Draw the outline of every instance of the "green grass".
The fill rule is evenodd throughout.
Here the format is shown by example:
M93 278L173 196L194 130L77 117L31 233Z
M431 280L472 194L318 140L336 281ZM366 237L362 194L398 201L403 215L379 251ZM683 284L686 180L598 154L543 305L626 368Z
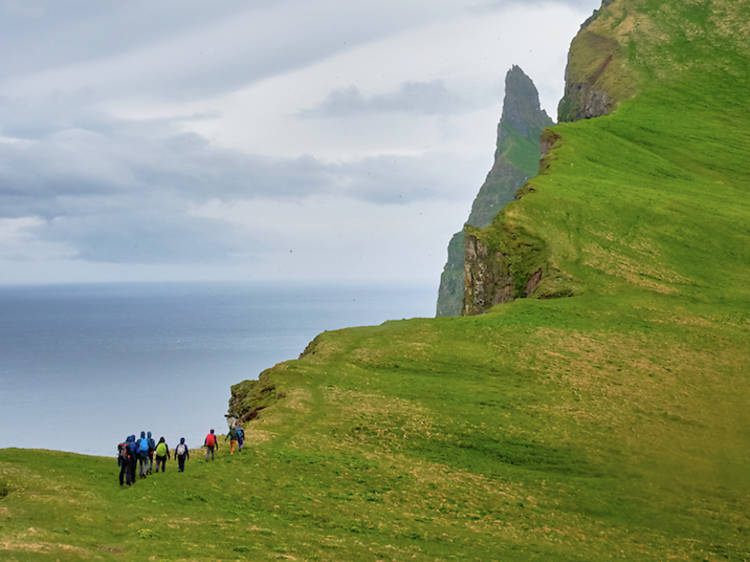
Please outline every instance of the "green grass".
M214 464L192 459L185 474L157 474L127 491L117 488L115 460L37 451L1 450L0 476L11 489L0 505L1 543L11 557L37 556L37 549L56 557L217 558L294 556L303 559L529 559L592 560L623 554L626 559L714 558L725 551L734 560L748 556L748 429L745 357L739 354L747 334L740 313L724 315L707 304L680 315L678 304L665 316L658 299L630 296L518 301L487 315L461 319L415 320L321 334L302 360L285 363L265 373L263 385L273 384L282 397L248 425L248 449L240 456L228 457L225 450Z
M540 152L538 138L541 133L541 129L531 129L527 136L522 135L509 124L502 124L503 135L498 157L504 157L510 164L523 171L527 177L533 177L538 173Z
M213 465L194 457L184 474L156 475L128 490L118 489L115 460L44 451L8 449L0 451L0 558L106 559L501 560L741 560L750 559L750 327L748 283L750 256L750 126L747 110L747 7L727 1L672 3L618 0L610 8L638 10L649 37L633 36L628 60L636 75L660 79L639 83L640 93L607 117L555 127L561 139L521 200L510 204L491 228L517 227L545 243L544 260L576 297L553 299L522 299L475 317L404 321L320 334L300 360L283 363L265 372L260 383L243 383L234 390L248 393L242 409L267 406L247 427L247 451L230 458L224 451ZM692 5L703 6L686 19L695 29L678 25ZM627 14L615 11L606 21L628 23Z

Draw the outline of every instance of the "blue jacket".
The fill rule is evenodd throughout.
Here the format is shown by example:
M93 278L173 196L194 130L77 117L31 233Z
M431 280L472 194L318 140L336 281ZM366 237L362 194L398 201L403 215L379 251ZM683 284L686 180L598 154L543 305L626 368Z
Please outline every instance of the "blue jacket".
M138 451L136 443L134 439L135 438L131 439L128 439L127 444L126 446L131 460L133 460L136 458Z

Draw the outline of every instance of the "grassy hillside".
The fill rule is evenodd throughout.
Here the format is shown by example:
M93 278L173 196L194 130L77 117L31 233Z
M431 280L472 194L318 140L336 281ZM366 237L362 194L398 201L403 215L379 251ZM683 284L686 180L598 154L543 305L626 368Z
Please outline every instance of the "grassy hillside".
M243 383L235 390L248 396L244 409L267 405L247 426L248 446L242 456L222 456L213 465L192 459L185 474L157 475L127 491L117 488L115 460L27 450L0 450L0 558L240 559L369 560L443 559L510 560L691 560L750 559L750 262L750 119L747 113L750 3L725 0L668 3L645 0L616 0L586 29L615 37L639 91L610 116L554 127L561 138L521 200L508 205L485 235L492 236L514 224L545 241L547 265L575 296L561 299L521 299L474 317L403 321L321 334L300 360L280 364L262 375L260 383Z

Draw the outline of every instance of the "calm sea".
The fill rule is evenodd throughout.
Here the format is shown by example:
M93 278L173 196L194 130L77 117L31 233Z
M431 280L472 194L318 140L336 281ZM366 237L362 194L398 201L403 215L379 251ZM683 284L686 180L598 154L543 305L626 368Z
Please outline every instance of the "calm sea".
M183 435L190 446L199 446L209 427L222 431L231 385L256 375L278 362L297 357L311 339L321 331L359 325L379 324L385 320L434 315L435 287L275 286L188 283L184 284L127 284L0 287L0 448L11 446L54 449L101 455L114 455L115 445L130 434L150 429L156 438L164 435L171 447Z

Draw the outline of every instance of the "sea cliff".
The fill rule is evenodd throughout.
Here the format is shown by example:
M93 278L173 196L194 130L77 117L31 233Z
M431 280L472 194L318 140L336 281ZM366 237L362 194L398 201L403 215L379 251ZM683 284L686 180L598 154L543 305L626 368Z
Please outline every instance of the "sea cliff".
M554 123L540 106L538 92L531 79L517 66L513 66L505 76L505 92L502 114L497 127L497 141L493 165L473 202L466 226L480 228L488 226L496 214L515 197L517 190L530 178L537 174L541 154L539 141L541 132ZM437 306L437 316L457 316L461 314L465 289L464 254L464 230L453 235L448 246L448 258L441 277Z

